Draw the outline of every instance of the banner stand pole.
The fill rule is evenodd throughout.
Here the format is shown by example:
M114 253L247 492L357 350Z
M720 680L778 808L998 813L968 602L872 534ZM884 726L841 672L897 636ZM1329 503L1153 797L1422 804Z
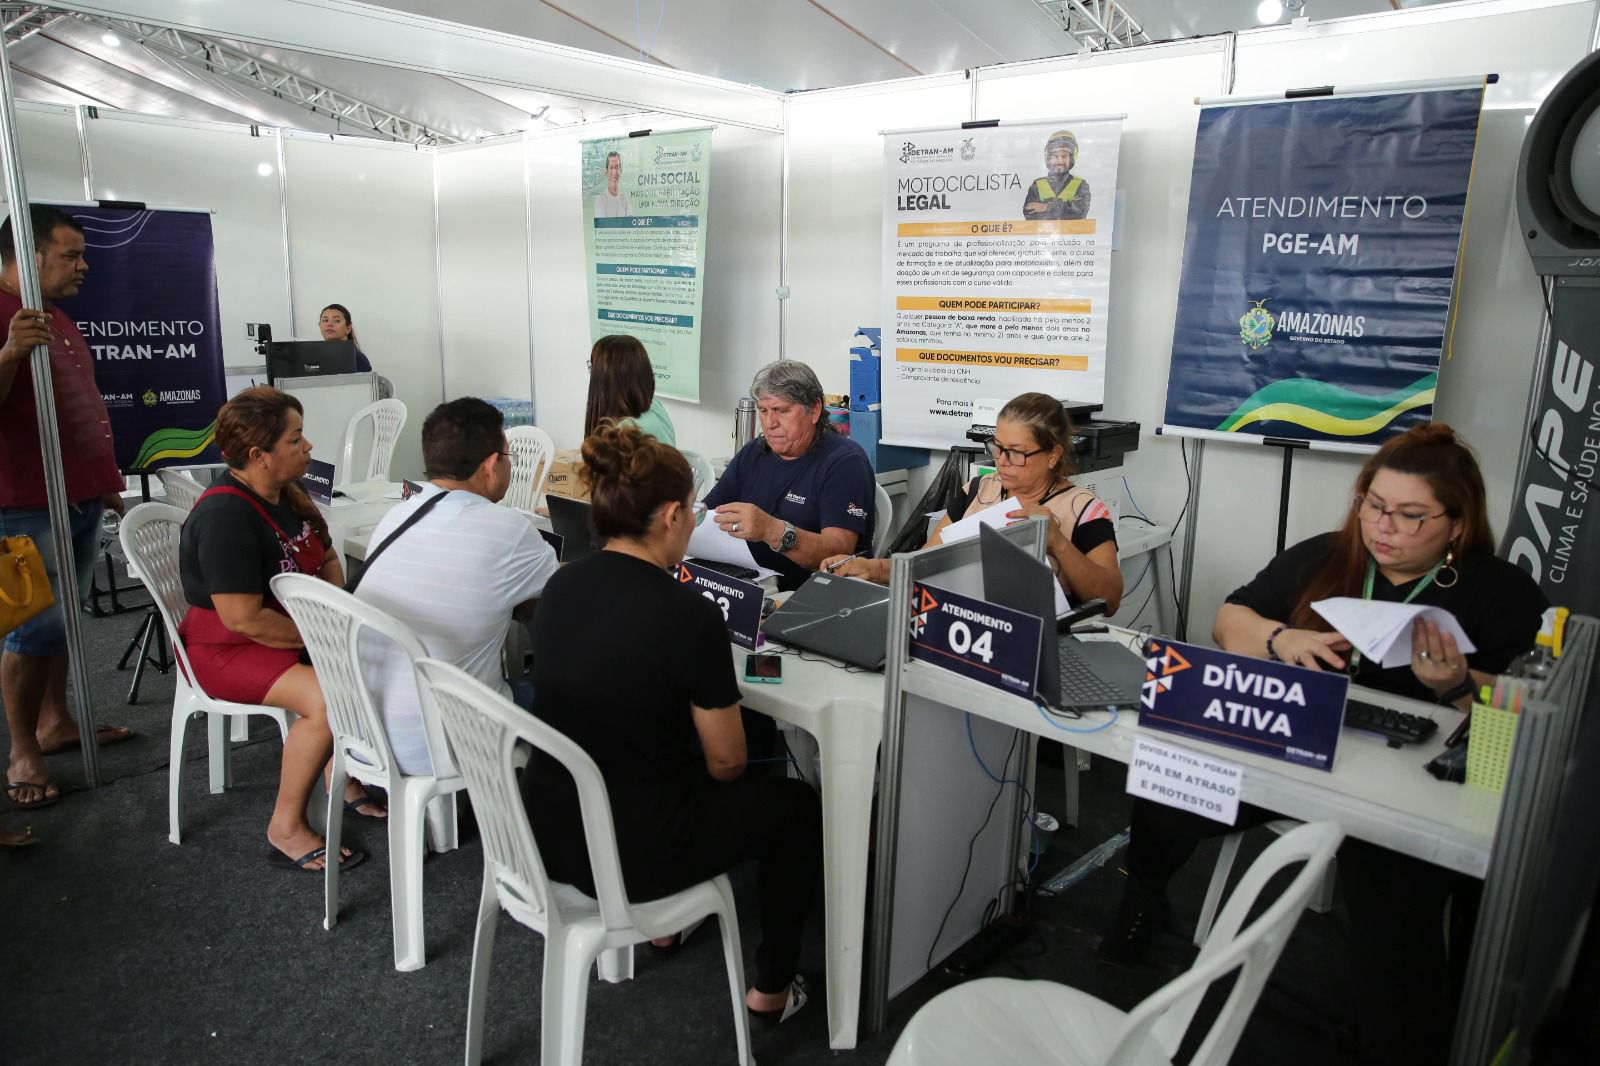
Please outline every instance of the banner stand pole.
M1193 464L1189 468L1188 500L1189 505L1184 532L1183 559L1179 591L1177 628L1180 640L1187 641L1190 604L1190 594L1194 561L1204 449L1206 441L1196 437ZM1184 444L1180 438L1180 448Z
M1307 448L1308 442L1284 438L1269 437L1264 439L1263 443L1271 447L1279 447L1283 449L1283 457L1280 490L1280 502L1277 528L1275 556L1281 555L1286 548L1287 525L1290 499L1293 458L1297 450Z

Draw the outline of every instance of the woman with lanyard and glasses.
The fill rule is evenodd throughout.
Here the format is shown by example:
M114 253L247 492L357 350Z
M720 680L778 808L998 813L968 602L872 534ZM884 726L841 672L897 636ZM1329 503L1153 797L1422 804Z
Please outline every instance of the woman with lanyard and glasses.
M1389 440L1363 465L1342 527L1291 547L1272 560L1253 580L1231 594L1217 615L1213 637L1229 652L1351 674L1353 682L1388 693L1468 709L1475 689L1533 647L1547 599L1527 573L1495 555L1482 475L1473 454L1446 424L1415 426ZM1339 886L1349 911L1354 996L1363 1063L1443 1061L1449 1049L1453 1008L1475 917L1478 881L1416 858L1348 837L1338 855ZM1145 801L1134 802L1127 888L1116 930L1101 943L1101 957L1114 962L1138 961L1167 917L1166 885L1203 839L1236 828ZM1433 622L1419 620L1413 627L1411 663L1390 669L1361 656L1312 609L1313 602L1338 595L1448 609L1477 648L1467 654ZM1237 828L1269 821L1273 813L1243 804ZM1412 759L1411 772L1425 773L1420 761Z
M942 544L941 534L950 523L1010 499L1015 505L1006 516L1016 522L1038 514L1051 519L1047 556L1064 592L1074 601L1104 598L1108 615L1117 611L1123 592L1115 529L1108 507L1089 490L1072 484L1072 426L1059 401L1043 393L1025 393L1010 400L997 415L994 436L988 446L996 471L966 483L962 501L937 524L925 547ZM889 560L835 555L822 563L833 572L888 584Z

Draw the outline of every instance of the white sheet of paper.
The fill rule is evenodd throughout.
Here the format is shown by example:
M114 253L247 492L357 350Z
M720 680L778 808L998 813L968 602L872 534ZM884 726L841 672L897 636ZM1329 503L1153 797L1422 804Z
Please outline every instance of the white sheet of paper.
M1440 607L1367 600L1355 597L1336 597L1313 602L1311 607L1367 658L1377 661L1387 669L1408 665L1412 657L1411 630L1416 619L1425 618L1437 624L1442 632L1452 636L1463 653L1476 652L1476 647L1450 612Z
M976 537L983 525L1001 529L1013 521L1006 516L1018 507L1015 500L1003 500L950 524L940 534L941 542L947 544ZM1054 584L1055 609L1057 617L1071 609L1071 605L1058 579Z
M1130 757L1125 787L1127 793L1230 825L1236 824L1242 783L1242 770L1239 765L1137 733Z
M760 566L754 559L747 542L739 539L724 531L714 520L713 516L708 513L703 521L695 527L688 546L687 557L707 559L712 561L748 567L757 571L760 578L776 575L776 571Z

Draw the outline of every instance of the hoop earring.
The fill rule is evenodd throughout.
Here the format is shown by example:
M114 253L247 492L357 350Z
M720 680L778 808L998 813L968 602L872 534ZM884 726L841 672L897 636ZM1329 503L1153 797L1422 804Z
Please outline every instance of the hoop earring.
M1435 577L1434 583L1437 587L1445 589L1454 587L1459 582L1459 572L1453 567L1454 555L1453 546L1448 548L1443 561ZM1450 574L1448 582L1443 579L1446 572Z

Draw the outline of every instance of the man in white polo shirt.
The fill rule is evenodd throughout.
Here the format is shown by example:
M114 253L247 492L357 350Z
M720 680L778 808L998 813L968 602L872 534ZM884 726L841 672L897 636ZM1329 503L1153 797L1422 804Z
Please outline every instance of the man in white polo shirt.
M508 490L511 468L501 412L481 399L463 398L440 405L426 419L421 437L424 461L431 483L389 512L370 537L371 562L361 575L356 597L392 615L418 635L429 656L451 662L508 697L512 694L501 673L501 650L514 614L524 622L559 561L524 512L496 505ZM397 763L406 774L429 774L431 766L411 664L393 643L369 636L363 650L363 669L384 717ZM400 528L425 505L429 510L404 530Z

